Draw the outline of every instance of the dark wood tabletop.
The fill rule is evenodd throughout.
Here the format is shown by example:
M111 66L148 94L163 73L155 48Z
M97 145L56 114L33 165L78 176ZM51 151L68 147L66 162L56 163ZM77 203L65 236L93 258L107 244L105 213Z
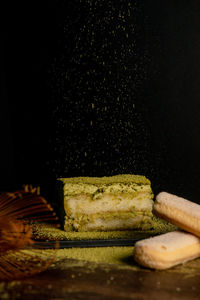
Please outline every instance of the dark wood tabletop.
M77 260L65 259L65 260L53 265L46 271L33 277L21 280L0 283L0 299L12 299L29 300L53 299L57 300L62 299L66 299L70 300L77 299L107 299L111 300L122 299L142 299L155 300L160 299L164 300L167 299L174 300L178 299L185 300L192 299L200 300L200 260L194 260L188 263L184 266L178 266L166 271L155 271L139 267L133 268L129 268L124 266L109 264L85 262L81 262Z

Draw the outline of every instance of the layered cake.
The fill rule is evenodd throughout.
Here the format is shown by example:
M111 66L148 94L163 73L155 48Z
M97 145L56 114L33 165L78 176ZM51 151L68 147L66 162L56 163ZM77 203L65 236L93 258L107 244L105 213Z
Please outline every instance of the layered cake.
M153 200L153 195L150 182L146 177L138 175L115 175L117 176L105 177L85 177L61 178L57 180L57 193L61 219L65 231L104 231L121 230L144 229L149 229L151 225Z

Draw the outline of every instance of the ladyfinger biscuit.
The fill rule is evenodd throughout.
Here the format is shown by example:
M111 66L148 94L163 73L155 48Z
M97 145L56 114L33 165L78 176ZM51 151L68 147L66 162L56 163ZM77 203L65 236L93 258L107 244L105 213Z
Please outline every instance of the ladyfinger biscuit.
M184 263L200 256L200 239L192 234L180 231L175 231L164 234L150 238L136 242L134 250L134 257L137 263L141 264L143 266L148 267L154 269L166 269L176 265Z
M160 192L157 196L154 204L153 211L156 215L183 229L196 235L200 237L200 205L197 204L175 195L164 192Z

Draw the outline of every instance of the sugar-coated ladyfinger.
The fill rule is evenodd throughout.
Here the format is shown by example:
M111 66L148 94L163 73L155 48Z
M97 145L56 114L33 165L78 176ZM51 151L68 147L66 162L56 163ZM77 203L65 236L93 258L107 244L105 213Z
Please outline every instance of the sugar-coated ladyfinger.
M183 229L200 237L200 205L177 196L166 192L160 192L156 197L155 204L154 202L153 212L158 216Z
M200 256L200 239L192 234L181 231L175 231L164 234L136 242L134 250L134 257L137 263L143 266L154 269L166 269L174 266L180 264L184 263Z

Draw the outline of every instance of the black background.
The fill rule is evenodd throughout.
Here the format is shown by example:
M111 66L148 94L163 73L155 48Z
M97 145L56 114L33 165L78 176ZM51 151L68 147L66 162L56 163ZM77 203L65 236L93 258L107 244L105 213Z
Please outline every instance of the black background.
M127 81L131 97L125 96L117 107L108 95L115 95L112 82L106 87L110 94L105 94L105 101L95 103L96 112L91 111L92 102L88 99L77 98L75 107L72 98L63 109L64 103L71 97L77 96L75 84L71 86L73 92L67 94L68 87L63 84L64 73L74 66L67 66L74 48L73 39L79 29L79 25L88 15L80 7L79 1L30 1L13 5L6 4L1 10L3 22L1 26L1 132L1 177L0 184L2 190L15 188L24 183L40 184L50 199L52 183L57 176L94 176L113 175L119 173L135 173L147 175L151 181L155 193L164 190L186 197L199 203L200 187L200 111L200 1L172 0L164 1L148 0L142 3L136 11L134 20L137 24L137 34L129 38L128 43L136 39L137 54L133 63L138 65L138 61L142 60L139 71L139 85L132 90L130 86L133 81ZM117 10L128 5L128 1L111 1ZM95 124L95 131L90 131L87 121L92 119ZM134 114L127 108L132 102L135 106ZM64 28L73 29L69 35L64 34ZM115 119L120 116L121 126ZM66 27L67 23L76 25ZM103 7L99 15L105 12ZM127 25L131 28L131 19ZM77 24L71 21L78 19ZM54 113L58 106L58 114ZM106 105L108 111L103 111ZM84 156L85 151L90 156ZM131 124L126 122L130 118ZM62 127L67 120L66 127ZM116 43L117 39L111 42Z

